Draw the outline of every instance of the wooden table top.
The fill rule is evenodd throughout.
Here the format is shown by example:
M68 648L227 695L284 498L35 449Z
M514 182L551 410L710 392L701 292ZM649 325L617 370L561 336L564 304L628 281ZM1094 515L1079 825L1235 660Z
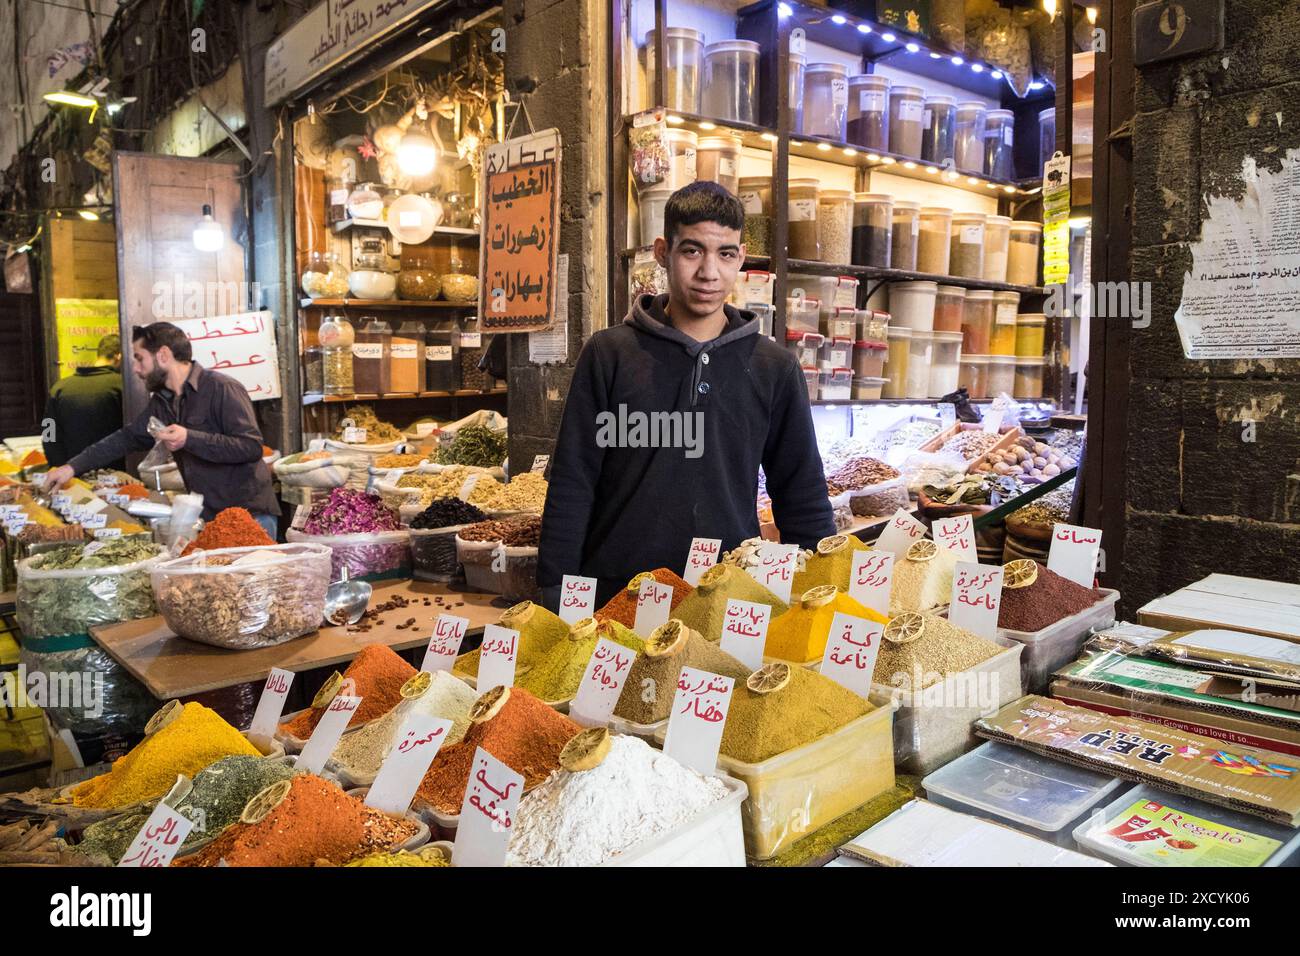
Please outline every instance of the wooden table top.
M264 681L273 666L296 672L349 663L364 646L383 642L397 652L427 644L438 614L445 612L469 619L469 634L481 631L486 624L497 622L507 603L497 595L454 591L444 585L421 581L403 580L375 584L371 609L399 595L415 602L411 606L381 613L369 631L350 631L345 627L325 626L312 634L268 648L240 651L223 649L177 637L160 615L92 629L91 636L112 657L161 700L184 697L245 683ZM396 629L414 616L417 624L407 629Z

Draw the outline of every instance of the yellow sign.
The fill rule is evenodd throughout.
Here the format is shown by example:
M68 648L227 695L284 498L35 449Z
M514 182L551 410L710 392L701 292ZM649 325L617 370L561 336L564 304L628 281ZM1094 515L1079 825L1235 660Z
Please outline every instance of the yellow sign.
M94 364L100 339L106 335L120 333L117 300L64 298L55 300L55 318L58 355L58 374L60 378L72 375L79 366L88 366Z

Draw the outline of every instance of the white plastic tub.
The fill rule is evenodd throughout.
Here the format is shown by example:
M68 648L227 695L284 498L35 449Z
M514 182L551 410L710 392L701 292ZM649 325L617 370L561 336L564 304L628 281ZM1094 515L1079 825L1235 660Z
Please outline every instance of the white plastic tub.
M667 719L652 723L646 724L637 723L612 714L608 725L611 733L637 737L649 743L654 744L664 736L659 732L667 727Z
M891 328L901 327L920 332L929 332L933 329L934 315L938 284L930 281L896 282L890 290L891 319Z
M748 796L748 789L742 781L720 774L719 778L727 786L728 796L706 808L692 820L674 830L639 843L601 865L608 867L741 867L746 865L744 837L742 822L742 806Z
M1072 849L1074 828L1086 819L1094 807L1111 797L1121 784L1119 779L1064 763L1007 744L988 742L930 774L922 782L929 800L944 806L997 822Z
M1025 632L999 628L998 637L1023 645L1024 649L1021 659L1021 676L1025 693L1044 693L1053 674L1062 667L1078 658L1084 643L1094 630L1108 627L1115 622L1115 606L1119 598L1119 592L1111 589L1100 589L1104 596L1097 604L1037 632Z

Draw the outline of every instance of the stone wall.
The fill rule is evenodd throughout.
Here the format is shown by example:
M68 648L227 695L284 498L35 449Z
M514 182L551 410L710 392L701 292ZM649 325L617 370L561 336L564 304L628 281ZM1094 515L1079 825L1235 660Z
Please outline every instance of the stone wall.
M1300 580L1300 360L1189 361L1184 356L1174 319L1191 256L1187 244L1200 238L1207 193L1242 198L1247 188L1242 163L1251 158L1259 169L1277 170L1287 150L1300 148L1300 47L1295 41L1300 12L1293 0L1227 0L1224 51L1138 70L1133 137L1132 280L1152 283L1152 324L1131 331L1125 538L1121 587L1130 613L1151 598L1217 571L1291 581Z

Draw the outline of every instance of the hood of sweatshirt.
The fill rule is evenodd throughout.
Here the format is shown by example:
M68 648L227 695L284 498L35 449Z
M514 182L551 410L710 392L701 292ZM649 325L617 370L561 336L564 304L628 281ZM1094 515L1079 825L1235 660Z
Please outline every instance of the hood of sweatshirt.
M727 319L727 324L722 333L713 340L701 342L690 337L659 317L666 317L667 293L656 296L644 294L636 298L629 313L624 322L642 332L678 344L693 358L703 351L717 348L759 333L760 325L756 314L749 310L737 309L730 305L724 305L724 313Z

